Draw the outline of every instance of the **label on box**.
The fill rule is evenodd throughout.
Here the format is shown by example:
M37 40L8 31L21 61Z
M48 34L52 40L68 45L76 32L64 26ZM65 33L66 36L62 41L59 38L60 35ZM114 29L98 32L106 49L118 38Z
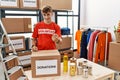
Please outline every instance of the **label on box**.
M11 40L15 49L19 49L24 48L24 43L23 39L18 39L16 40ZM9 46L9 50L12 50L11 47L12 46Z
M36 75L44 75L47 74L45 75L52 74L57 74L57 60L36 60Z
M23 6L26 7L37 7L37 0L23 0Z
M19 0L0 0L0 6L15 6L16 8L17 4L17 1Z

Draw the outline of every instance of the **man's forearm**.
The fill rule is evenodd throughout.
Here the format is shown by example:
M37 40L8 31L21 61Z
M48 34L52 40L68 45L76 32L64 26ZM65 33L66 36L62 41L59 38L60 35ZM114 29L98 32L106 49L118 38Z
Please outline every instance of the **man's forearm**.
M37 42L37 39L36 38L32 38L32 46L36 46Z

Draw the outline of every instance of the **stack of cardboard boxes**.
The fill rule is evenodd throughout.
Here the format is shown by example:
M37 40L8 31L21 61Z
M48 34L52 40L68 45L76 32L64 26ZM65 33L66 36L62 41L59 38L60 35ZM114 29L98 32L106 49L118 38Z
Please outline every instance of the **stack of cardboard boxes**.
M23 65L24 70L30 69L31 63L31 58L30 54L31 56L31 51L30 50L26 51L25 42L25 37L23 36L11 36L10 38L16 51L18 55L18 57L21 63L21 65ZM10 61L6 63L7 68L9 69L13 67L14 66L18 65L17 61L14 59L12 60L10 60ZM10 46L9 46L5 48L5 54L6 52L5 56L9 55L11 55L9 54L13 52ZM4 39L4 43L7 44L8 42L8 41L5 37Z
M55 10L71 10L72 8L72 0L1 0L0 4L0 8L14 8L19 9L17 8L22 9L30 9L34 10L41 9L44 5L48 5L53 6L51 7Z

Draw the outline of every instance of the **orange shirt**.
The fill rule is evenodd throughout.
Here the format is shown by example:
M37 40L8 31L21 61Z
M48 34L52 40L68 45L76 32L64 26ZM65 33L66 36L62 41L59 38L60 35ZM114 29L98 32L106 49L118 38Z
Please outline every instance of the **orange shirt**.
M77 53L80 54L80 46L82 33L80 30L78 30L75 35L75 39L77 42Z
M108 53L109 43L110 42L112 41L111 35L108 31L107 39L108 37L107 44L107 50L106 48L106 32L103 32L98 35L98 36L96 49L95 60L96 63L98 63L98 61L103 62L105 59L105 55L107 55L109 53L105 54L105 51L106 49Z

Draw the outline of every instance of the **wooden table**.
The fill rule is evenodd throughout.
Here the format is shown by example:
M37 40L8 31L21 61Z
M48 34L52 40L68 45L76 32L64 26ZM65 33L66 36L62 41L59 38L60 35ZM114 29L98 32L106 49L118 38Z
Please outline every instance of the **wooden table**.
M116 72L106 67L100 65L87 60L88 62L88 64L92 65L93 70L92 71L92 75L88 75L88 78L84 78L83 75L77 75L77 74L74 76L70 76L69 74L69 70L68 73L64 74L66 73L63 73L62 66L63 66L61 62L61 76L57 76L47 77L33 78L32 77L31 70L25 72L25 73L28 77L29 80L105 80L109 78L109 80L114 80L114 73ZM81 59L77 59L77 62L86 60L87 59L79 58Z

